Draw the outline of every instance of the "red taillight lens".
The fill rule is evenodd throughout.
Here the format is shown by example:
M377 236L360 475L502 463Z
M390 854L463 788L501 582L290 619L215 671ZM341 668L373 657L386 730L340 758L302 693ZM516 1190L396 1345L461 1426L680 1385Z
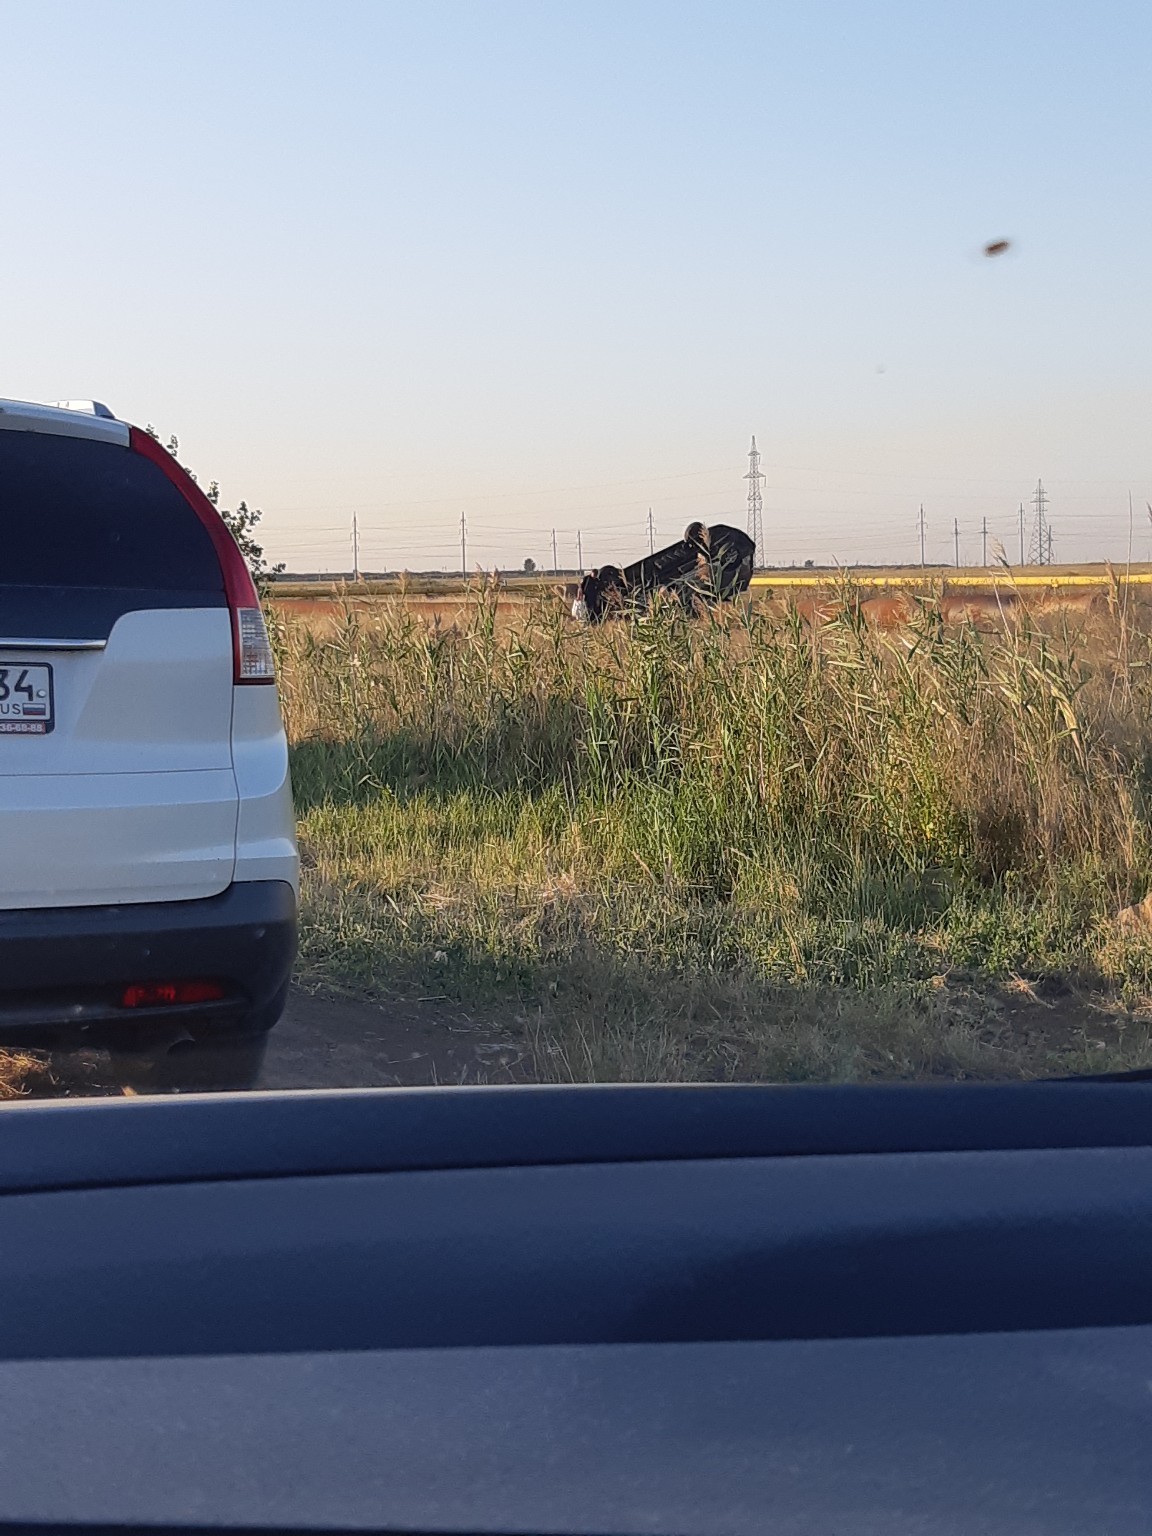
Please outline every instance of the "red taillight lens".
M220 565L233 627L234 682L238 684L263 684L275 681L272 653L257 592L247 564L231 533L216 509L174 457L147 433L134 427L130 429L130 445L133 450L155 463L179 490L205 527L212 539Z
M140 983L126 986L121 996L121 1005L127 1008L148 1008L219 1001L225 997L225 988L217 982L204 980L184 980L176 981Z

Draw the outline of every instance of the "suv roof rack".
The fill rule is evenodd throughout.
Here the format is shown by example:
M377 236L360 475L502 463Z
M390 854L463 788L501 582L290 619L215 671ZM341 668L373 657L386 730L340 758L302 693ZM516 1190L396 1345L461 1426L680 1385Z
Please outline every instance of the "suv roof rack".
M114 414L104 403L94 400L62 400L49 403L55 408L85 413L109 420L117 420Z

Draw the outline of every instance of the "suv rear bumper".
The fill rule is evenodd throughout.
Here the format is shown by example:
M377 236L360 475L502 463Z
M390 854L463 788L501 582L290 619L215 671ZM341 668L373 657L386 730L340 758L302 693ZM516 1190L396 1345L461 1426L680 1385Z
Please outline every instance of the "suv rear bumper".
M297 906L293 887L282 881L235 882L217 896L188 901L0 911L0 1045L112 1045L189 1034L259 1031L276 1022L296 952ZM124 988L135 983L207 978L222 983L227 996L218 1003L125 1009L119 1001Z

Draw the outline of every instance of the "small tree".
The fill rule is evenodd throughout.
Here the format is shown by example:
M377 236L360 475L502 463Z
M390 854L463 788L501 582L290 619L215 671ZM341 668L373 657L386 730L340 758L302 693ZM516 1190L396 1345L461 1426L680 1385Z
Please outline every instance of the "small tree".
M272 579L286 568L282 562L270 567L254 532L263 515L261 509L249 509L246 502L242 499L234 510L221 506L218 482L213 480L209 483L206 494L208 500L217 510L232 534L249 567L258 590L265 591ZM164 446L171 455L179 461L179 442L173 434ZM161 439L150 423L145 429L156 441ZM183 465L192 480L198 483L198 477Z
M263 591L275 577L284 571L285 563L281 562L269 567L261 545L254 536L253 531L262 519L262 510L248 508L246 501L241 500L234 510L219 506L219 488L217 482L212 481L206 493L207 498L217 509L231 532L248 564L258 589Z
M536 563L531 557L526 557L523 563L523 570L525 574L534 574L537 568Z

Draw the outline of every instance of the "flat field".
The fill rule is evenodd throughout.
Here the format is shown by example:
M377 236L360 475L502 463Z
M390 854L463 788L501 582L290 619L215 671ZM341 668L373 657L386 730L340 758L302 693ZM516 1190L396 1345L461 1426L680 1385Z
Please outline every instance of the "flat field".
M1021 604L991 624L952 614L928 592L893 628L869 622L860 592L841 587L805 615L794 606L752 602L717 617L687 620L671 611L590 631L571 624L555 592L457 594L451 611L428 623L417 602L330 598L322 613L273 604L305 865L304 981L386 1000L445 999L476 1017L496 1018L522 1040L536 1076L565 1079L818 1079L1011 1076L1152 1064L1152 926L1139 904L1152 888L1152 623L1135 590L1115 581L1077 608Z
M1026 610L1032 618L1057 612L1084 613L1127 594L1132 601L1152 594L1152 566L1096 565L1019 568L896 567L844 570L792 568L757 572L743 604L781 615L794 610L810 620L832 617L850 603L870 623L885 629L907 625L927 602L945 623L972 622L994 627ZM543 604L567 611L576 592L577 572L562 572L557 575L503 573L499 577L415 576L357 581L278 581L272 589L270 603L286 619L302 620L319 629L341 624L349 609L364 614L399 607L432 625L468 624L470 611L481 593L501 626L520 624Z

